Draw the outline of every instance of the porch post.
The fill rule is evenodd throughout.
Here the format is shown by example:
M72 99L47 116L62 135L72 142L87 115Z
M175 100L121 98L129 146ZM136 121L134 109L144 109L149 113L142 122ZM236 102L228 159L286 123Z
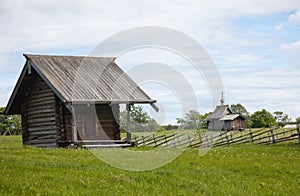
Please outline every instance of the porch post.
M72 125L71 123L72 127L72 143L78 142L77 141L77 133L76 122L75 113L75 109L72 105L71 107L72 111Z
M126 104L127 117L127 121L126 134L126 139L127 143L130 143L131 141L131 133L130 126L131 122L130 115L131 106L128 102L128 104Z

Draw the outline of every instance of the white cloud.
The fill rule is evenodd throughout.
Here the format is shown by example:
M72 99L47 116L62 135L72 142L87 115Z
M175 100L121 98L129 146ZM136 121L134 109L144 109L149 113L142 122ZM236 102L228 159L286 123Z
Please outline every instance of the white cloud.
M227 103L241 103L247 107L250 112L254 112L260 109L265 108L273 112L277 110L281 110L287 113L294 118L300 115L299 113L300 105L297 98L300 92L300 88L297 81L300 77L300 71L291 67L271 67L267 68L257 67L253 67L247 72L240 71L236 70L231 73L223 74L223 78L225 85L226 98ZM241 66L240 68L242 71L243 69Z
M282 44L280 47L281 49L286 51L293 52L299 52L300 50L300 40L295 42L287 44Z
M163 26L176 29L191 36L205 46L220 68L226 88L228 100L232 103L237 102L243 102L253 110L266 106L272 109L280 103L295 103L296 98L292 96L283 96L291 91L289 86L295 86L294 82L299 80L299 74L293 74L294 70L287 73L285 68L273 71L270 67L258 66L262 60L274 58L266 50L273 51L272 47L278 47L279 38L272 34L275 32L252 29L246 25L242 26L235 24L235 20L246 18L257 19L255 23L263 25L261 18L278 14L294 12L288 19L295 25L300 21L300 1L290 0L275 0L271 1L251 0L227 1L219 0L203 1L187 0L161 1L157 0L149 1L130 0L126 1L102 0L98 1L88 0L65 0L40 1L30 0L25 1L19 0L2 0L0 6L0 21L1 25L0 36L0 68L1 74L0 83L1 91L0 104L7 102L9 92L16 80L24 61L22 53L28 52L32 53L71 54L81 51L83 55L99 42L113 34L129 28L147 25ZM209 96L205 85L193 74L193 70L185 69L182 60L174 59L182 72L189 80L198 86L194 89L197 95L203 95L201 107L207 109L207 100ZM300 51L300 41L281 45L281 49L287 51ZM288 43L290 39L288 32L280 38L281 43ZM167 63L172 64L164 54L156 57ZM296 104L291 110L287 108L291 106L281 106L294 113L300 106ZM132 57L140 62L148 59L140 55ZM285 24L277 22L275 29L282 29ZM299 89L294 89L295 94L300 94ZM252 69L250 65L261 68ZM271 88L275 86L279 88L275 90ZM261 73L265 69L269 69Z
M290 20L290 22L300 23L300 12L298 9L295 13L291 14L289 18Z
M275 30L281 30L284 26L285 28L286 24L281 22L276 22L276 24L274 26Z
M243 54L239 54L232 56L224 57L223 63L226 64L238 64L240 65L245 64L249 64L255 62L257 62L263 59L263 56L261 55L244 54Z
M28 0L29 1L7 1L1 2L1 16L0 20L2 25L1 41L6 47L0 48L0 52L14 52L22 50L42 50L62 48L73 48L85 46L91 46L111 34L118 31L132 27L143 25L160 25L187 31L192 30L191 35L201 35L203 40L211 35L211 31L214 30L221 33L220 29L227 26L227 21L236 18L247 16L257 16L270 14L285 11L290 9L294 9L297 4L293 1L280 0L272 1L271 6L269 1L228 1L225 3L219 0L209 1L175 1L171 3L158 1L151 2L131 1L121 2L104 0L98 1L62 1L54 0L49 2ZM217 41L220 42L226 41L228 37L220 35Z

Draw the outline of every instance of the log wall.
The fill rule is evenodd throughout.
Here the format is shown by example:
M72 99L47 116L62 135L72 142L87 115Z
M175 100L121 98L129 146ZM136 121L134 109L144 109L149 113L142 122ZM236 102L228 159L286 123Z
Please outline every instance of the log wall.
M25 102L23 104L22 124L23 134L23 143L38 146L48 147L52 147L57 146L57 142L56 111L56 99L54 94L50 88L38 77L34 77L36 75L33 75L34 78L30 87L26 94L25 98Z
M57 139L58 143L64 145L64 143L71 143L72 141L72 116L70 112L62 102L57 98L56 99L56 119L57 135Z
M33 145L43 147L51 147L64 146L70 144L72 141L72 114L66 107L57 97L44 81L34 72L32 74L27 76L31 84L26 91L22 106L22 130L23 144ZM78 133L77 138L79 140L120 140L119 115L120 109L118 104L103 104L87 106L88 105L84 104L74 108L80 112L75 112L76 120L76 128Z
M234 130L238 130L242 128L244 128L245 122L244 124L244 120L240 117L236 118L236 119L232 121L232 129Z

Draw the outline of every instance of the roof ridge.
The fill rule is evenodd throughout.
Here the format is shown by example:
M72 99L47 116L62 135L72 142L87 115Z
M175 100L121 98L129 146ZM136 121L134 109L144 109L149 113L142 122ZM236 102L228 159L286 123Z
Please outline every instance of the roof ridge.
M24 53L23 55L26 59L30 59L32 57L57 57L55 58L60 57L76 58L94 58L109 59L113 59L113 61L118 57L102 56L92 56L76 55L50 55L36 54L32 54Z

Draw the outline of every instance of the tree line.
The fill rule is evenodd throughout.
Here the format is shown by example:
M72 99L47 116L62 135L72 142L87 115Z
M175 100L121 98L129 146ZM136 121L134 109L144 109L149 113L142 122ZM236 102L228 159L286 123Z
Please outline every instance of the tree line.
M19 115L10 115L5 118L4 117L3 112L4 114L5 107L0 107L0 135L4 135L2 134L9 135L17 135L21 134L22 127L21 124L21 116Z
M276 111L272 113L264 109L256 111L253 113L248 112L247 110L242 104L238 103L239 104L234 104L230 105L230 108L233 113L240 114L246 118L245 124L247 128L264 128L272 126L277 126L282 127L286 125L287 124L291 124L300 123L300 117L296 118L296 121L293 122L289 116L285 113L282 111ZM205 120L210 113L211 115L211 112L203 114L201 114L197 111L195 110L191 110L182 118L177 118L177 124L186 124L190 122L197 122L199 128L203 128L203 129L207 128L207 124Z
M207 124L205 120L211 112L202 114L195 110L191 110L182 118L176 118L177 122L177 125L171 125L171 124L163 126L159 125L155 119L151 118L147 112L139 105L135 106L133 105L130 113L131 117L131 124L130 124L132 132L147 132L156 131L171 130L178 129L179 126L187 128L200 128L204 129L207 128ZM251 114L247 110L241 103L229 105L233 113L238 113L242 115L247 119L245 123L247 128L261 128L273 126L278 126L282 127L287 124L300 123L300 117L296 118L296 121L292 122L290 117L285 113L281 111L276 111L272 113L265 109L259 110ZM21 115L10 115L5 118L3 114L6 107L0 107L0 135L7 134L16 135L21 134L22 129L21 122ZM120 126L121 130L125 131L127 124L127 114L125 110L120 113Z

